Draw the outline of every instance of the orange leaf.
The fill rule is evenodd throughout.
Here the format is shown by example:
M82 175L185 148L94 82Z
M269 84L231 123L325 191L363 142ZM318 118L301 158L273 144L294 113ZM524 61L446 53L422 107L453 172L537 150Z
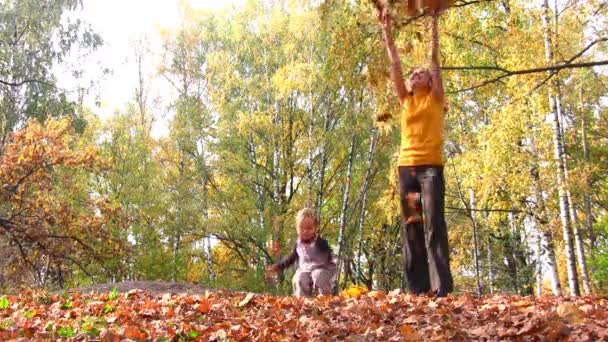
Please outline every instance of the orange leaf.
M194 308L196 310L200 313L206 314L207 313L210 311L211 307L209 300L205 298L203 298L201 302L201 303L195 305Z
M134 326L127 326L124 330L124 331L123 335L128 338L137 339L144 339L146 338L146 334L140 331L138 327Z
M404 325L400 328L400 332L404 340L408 340L412 341L413 340L415 341L422 340L422 338L418 332L412 327L408 325Z
M382 291L372 291L367 294L367 295L372 298L377 299L382 299L386 297L386 293Z
M170 318L174 316L174 309L172 308L163 308L163 310L165 317Z

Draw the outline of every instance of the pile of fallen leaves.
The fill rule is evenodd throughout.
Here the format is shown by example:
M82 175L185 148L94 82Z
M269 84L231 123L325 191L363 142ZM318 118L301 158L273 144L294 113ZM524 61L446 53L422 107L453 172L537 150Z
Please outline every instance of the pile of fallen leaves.
M598 298L524 297L505 295L493 295L480 298L464 295L437 299L413 296L395 291L389 293L357 290L343 292L340 296L303 299L234 292L209 292L201 294L153 294L136 289L120 295L117 291L94 294L71 293L62 296L29 289L18 294L0 297L0 340L74 340L112 341L131 340L181 341L308 340L392 341L415 340L489 340L547 341L568 340L573 341L608 340L608 300Z

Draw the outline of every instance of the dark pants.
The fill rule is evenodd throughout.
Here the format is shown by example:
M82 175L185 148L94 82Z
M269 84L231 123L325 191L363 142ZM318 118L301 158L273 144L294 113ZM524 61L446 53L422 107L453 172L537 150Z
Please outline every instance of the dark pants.
M405 259L405 271L410 292L416 294L429 292L431 290L445 294L453 291L453 281L449 265L449 253L447 229L444 216L444 199L445 187L442 166L425 166L407 167L399 166L399 172L402 225L401 234ZM414 200L419 192L422 203L422 219L416 212L420 210Z

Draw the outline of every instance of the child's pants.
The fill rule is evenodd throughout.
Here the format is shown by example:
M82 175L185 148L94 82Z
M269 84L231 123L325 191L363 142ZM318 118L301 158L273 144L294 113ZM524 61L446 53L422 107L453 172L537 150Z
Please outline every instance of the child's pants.
M297 270L292 280L294 295L298 297L311 297L314 288L321 294L326 295L331 294L332 288L332 282L335 271L326 269L317 269L310 271L303 271Z

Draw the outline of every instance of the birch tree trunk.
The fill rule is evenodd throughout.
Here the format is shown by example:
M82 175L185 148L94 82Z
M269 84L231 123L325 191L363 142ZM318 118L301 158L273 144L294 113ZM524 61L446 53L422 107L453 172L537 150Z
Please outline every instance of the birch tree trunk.
M363 229L365 218L366 208L367 194L371 180L371 172L375 155L376 147L379 135L379 130L375 127L372 131L368 153L368 163L361 192L361 207L358 225L358 230L357 261L357 268L356 279L358 284L362 275L361 259L363 235ZM370 272L371 275L374 272Z
M488 238L487 251L488 273L488 278L489 288L488 290L490 294L494 293L495 281L494 271L493 264L493 257L491 245L491 244Z
M567 196L567 186L565 178L565 170L560 123L559 120L559 115L556 104L556 83L554 80L549 87L549 98L550 110L552 115L553 129L554 155L557 170L557 179L560 210L560 216L562 224L563 235L570 294L574 296L579 296L580 294L576 268L576 262L572 240L570 216L569 215ZM553 55L551 39L551 31L549 21L550 10L548 4L548 0L544 0L542 16L544 31L545 55L547 64L553 63Z
M348 208L349 202L349 195L351 182L352 172L352 166L354 157L354 153L356 141L356 135L353 134L350 145L349 150L347 166L346 178L346 182L343 195L343 201L340 214L339 222L340 226L338 240L338 246L337 253L338 261L337 274L336 278L339 284L341 274L342 267L345 263L343 258L345 243L344 239L346 224L346 212Z
M537 223L537 228L539 232L541 241L540 244L544 250L547 257L547 266L551 282L552 290L553 294L560 297L562 294L561 284L559 279L553 241L551 233L542 221L547 221L546 212L546 207L540 182L540 177L538 169L540 162L541 161L535 160L536 167L531 171L533 183L533 193L536 203L535 214L534 216ZM536 147L534 135L532 135L530 140L531 142L531 151L533 156L539 156ZM541 256L543 254L541 250Z
M180 150L179 155L180 160L179 163L179 173L177 199L177 208L176 225L174 234L173 255L173 271L172 278L173 282L177 282L178 278L178 270L179 256L181 240L181 224L182 226L181 217L181 191L184 169L183 153Z
M308 197L307 206L312 207L316 204L313 199L313 190L315 181L314 172L314 155L315 139L313 135L314 123L314 115L315 115L313 103L313 97L311 92L309 99L309 123L307 132L308 144L308 156L307 171L309 180L307 190ZM313 208L317 211L318 211L318 208Z
M492 243L490 234L488 235L486 252L487 256L488 280L488 291L490 294L494 293L495 283L495 278L493 262ZM484 214L484 218L486 225L488 221L489 213L486 209L483 213Z
M471 187L469 190L469 213L473 228L474 250L474 254L475 270L476 276L477 292L478 296L482 296L482 288L480 274L479 249L478 228L478 224L474 214L475 202L475 196L474 192Z
M316 201L315 210L320 220L324 198L325 186L325 176L327 165L328 160L327 149L327 143L328 142L324 141L321 146L320 156L319 177L319 186L317 192L317 197ZM325 133L327 133L331 126L330 118L329 109L326 108L323 113L324 122L323 127Z
M565 118L563 117L561 93L561 89L559 80L556 80L556 108L560 122L561 134L562 142L561 146L564 165L564 173L567 198L571 224L574 235L574 241L576 249L576 255L580 270L581 276L583 283L583 290L586 295L591 293L590 281L589 280L585 255L584 246L580 231L580 226L573 197L570 188L569 172L566 147L564 139L564 124Z
M254 144L252 135L251 137L250 135L248 143L251 164L252 166L252 171L254 175L254 189L256 201L257 217L257 224L260 230L260 231L264 231L265 227L264 209L265 209L264 201L264 197L263 190L259 174L257 163L257 155ZM272 262L268 257L264 257L267 264Z
M593 218L591 208L591 201L589 193L591 186L589 179L590 178L587 174L585 181L588 189L584 193L583 198L584 202L585 218L585 225L588 236L589 242L590 250L593 251L595 247L595 235L593 229ZM589 154L587 134L587 119L586 121L587 114L585 111L583 100L583 91L582 86L579 93L580 99L580 104L581 126L582 143L584 160L587 166L589 162Z
M536 265L535 264L536 287L536 296L538 297L542 296L543 288L543 278L542 265L543 267L542 258L542 234L535 219L534 218L535 223L536 235L536 239L535 244L536 244L535 255L535 259Z
M209 284L213 284L214 277L213 270L213 261L211 241L211 235L208 224L209 220L208 209L208 193L207 188L208 176L208 172L206 162L204 141L200 141L200 156L202 179L203 190L202 197L202 202L203 218L206 225L206 237L204 242L207 267L208 275L208 280Z

